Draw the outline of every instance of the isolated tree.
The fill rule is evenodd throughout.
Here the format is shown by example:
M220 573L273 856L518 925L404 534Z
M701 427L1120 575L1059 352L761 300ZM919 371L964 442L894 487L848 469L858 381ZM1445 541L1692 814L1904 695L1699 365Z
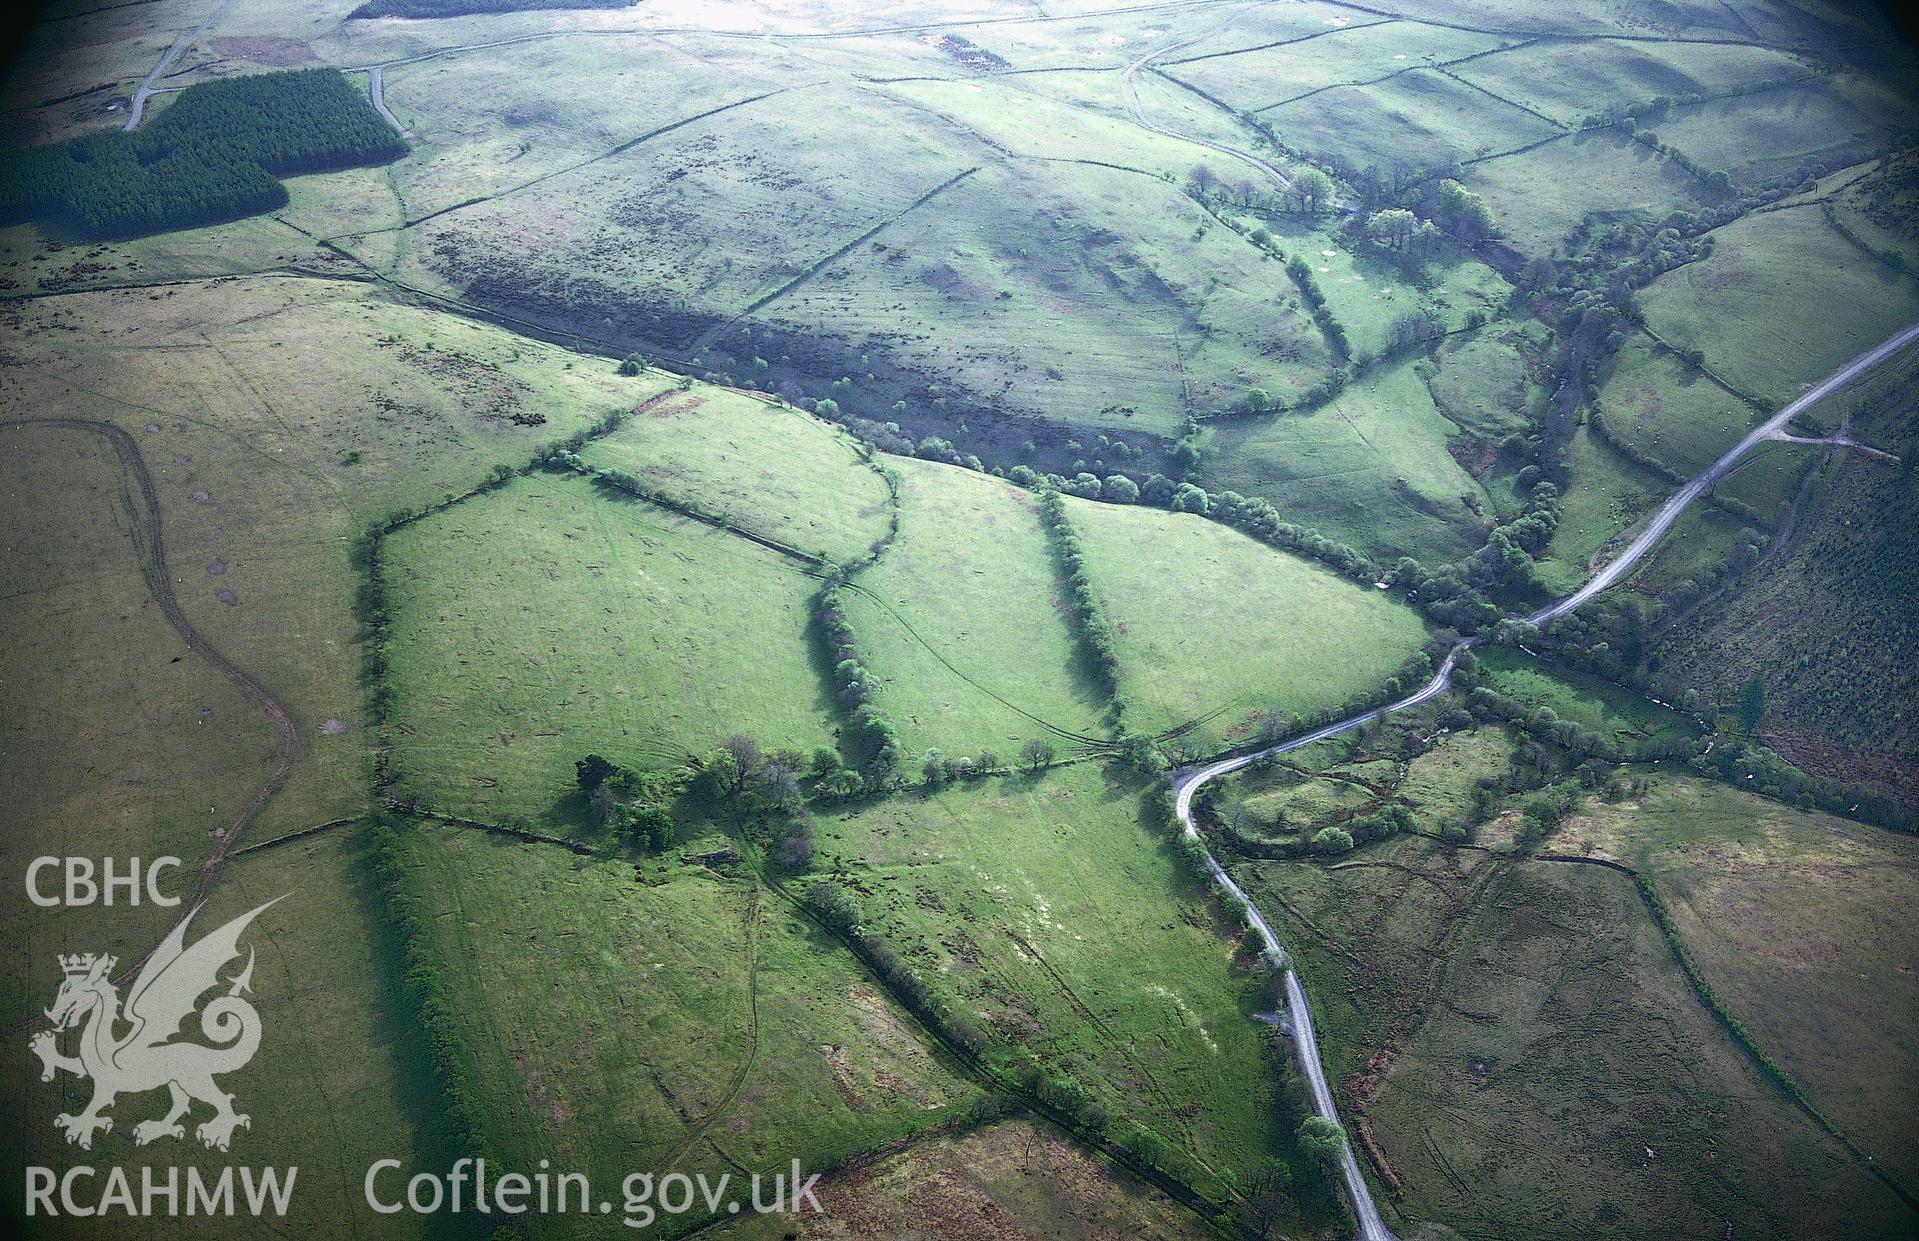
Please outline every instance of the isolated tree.
M789 826L776 855L776 864L785 871L797 873L811 868L814 852L811 823L803 814L794 818Z
M1305 1117L1296 1131L1296 1145L1301 1153L1324 1170L1331 1171L1345 1154L1347 1143L1346 1133L1338 1123L1318 1115Z
M1271 409L1273 401L1270 393L1262 387L1255 386L1249 388L1244 399L1247 410L1251 412L1263 412Z
M1324 829L1313 838L1312 845L1316 852L1334 854L1350 852L1354 847L1353 836L1344 828L1335 826Z
M1210 511L1210 497L1206 491L1192 483L1182 483L1174 493L1170 507L1177 512L1187 512L1204 515Z
M621 807L617 813L616 824L623 835L648 851L657 853L671 843L675 828L674 821L669 811L658 805L644 804Z
M1189 174L1189 184L1196 194L1202 197L1211 192L1218 183L1218 177L1208 165L1201 163L1194 166Z
M598 754L590 754L576 761L576 782L581 789L590 792L596 789L619 770L618 765Z
M1029 772L1035 773L1047 767L1053 762L1055 755L1054 747L1043 739L1035 738L1024 743L1020 750L1020 763Z
M1166 1155L1168 1148L1167 1140L1153 1129L1143 1126L1136 1126L1124 1140L1124 1145L1148 1166L1157 1168Z
M1334 193L1334 183L1328 175L1319 169L1309 167L1300 170L1293 176L1292 189L1299 201L1300 212L1308 214L1315 213L1321 205L1330 202Z

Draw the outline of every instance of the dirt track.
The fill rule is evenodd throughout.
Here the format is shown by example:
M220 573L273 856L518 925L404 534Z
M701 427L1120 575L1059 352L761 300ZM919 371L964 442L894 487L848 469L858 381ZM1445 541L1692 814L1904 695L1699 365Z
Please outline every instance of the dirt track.
M208 661L262 707L273 723L277 734L277 758L267 779L227 825L204 865L193 892L182 902L182 921L202 902L242 832L281 789L301 749L300 733L286 709L262 684L207 641L190 622L179 605L165 557L161 515L154 481L134 438L121 427L105 421L52 417L26 420L19 424L62 428L102 435L125 464L137 487L140 512L134 534L136 555L149 589L169 623L193 653ZM136 974L151 952L122 974L122 982Z

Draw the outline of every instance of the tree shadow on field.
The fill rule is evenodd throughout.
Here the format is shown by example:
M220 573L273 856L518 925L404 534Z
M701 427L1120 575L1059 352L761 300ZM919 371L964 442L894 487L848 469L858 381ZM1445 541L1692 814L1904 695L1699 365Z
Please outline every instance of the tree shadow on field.
M470 1154L446 1120L449 1110L438 1072L407 994L410 965L405 943L387 908L391 899L377 871L369 838L370 822L364 821L352 828L355 857L343 875L355 913L366 920L378 984L373 1028L376 1046L367 1050L371 1055L383 1047L394 1061L395 1103L400 1114L415 1120L412 1149L384 1152L410 1169L451 1168L456 1160ZM422 1219L425 1236L461 1240L483 1237L482 1216L471 1213L436 1214Z

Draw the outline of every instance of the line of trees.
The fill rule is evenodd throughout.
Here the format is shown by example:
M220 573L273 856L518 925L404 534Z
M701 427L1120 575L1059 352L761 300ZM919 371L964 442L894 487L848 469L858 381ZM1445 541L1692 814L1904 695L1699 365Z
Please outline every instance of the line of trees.
M1287 261L1286 270L1297 286L1315 321L1340 361L1344 362L1351 356L1350 344L1344 328L1332 315L1310 265L1300 256L1296 255ZM1298 403L1302 406L1313 404L1303 396ZM1334 388L1327 396L1337 394Z
M879 975L899 1001L923 1021L970 1054L977 1056L987 1047L987 1036L969 1017L936 995L918 972L904 960L880 932L868 928L857 900L847 888L823 879L809 886L804 902L827 926L847 940L858 955Z
M92 135L0 155L0 222L44 221L93 237L124 237L192 227L272 210L288 201L279 177L398 159L408 148L362 93L333 68L252 75L192 85L143 129Z
M415 896L407 884L409 866L397 822L377 813L371 820L372 855L379 880L387 893L381 905L406 965L401 987L422 1032L455 1143L468 1156L493 1158L484 1122L490 1111L476 1083L479 1070L476 1056L466 1041L458 1015L465 1006L441 970Z
M856 634L846 615L841 585L829 584L816 596L815 612L833 675L839 705L848 712L854 729L855 748L860 755L864 773L846 770L833 774L829 791L848 797L861 791L864 786L881 784L891 777L901 761L902 748L896 727L874 701L879 685L860 655Z
M1083 544L1065 514L1063 499L1058 491L1049 489L1039 496L1039 515L1048 535L1059 575L1067 585L1069 605L1076 621L1077 632L1084 654L1101 680L1102 686L1109 697L1116 697L1118 689L1118 658L1114 635L1092 590L1085 564Z

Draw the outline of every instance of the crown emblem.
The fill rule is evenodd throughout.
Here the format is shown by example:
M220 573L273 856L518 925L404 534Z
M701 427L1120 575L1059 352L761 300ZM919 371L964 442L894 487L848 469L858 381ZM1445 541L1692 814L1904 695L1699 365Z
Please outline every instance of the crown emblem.
M79 977L91 973L99 957L92 953L70 955L60 954L59 959L61 967L68 977ZM109 958L109 968L111 963Z

